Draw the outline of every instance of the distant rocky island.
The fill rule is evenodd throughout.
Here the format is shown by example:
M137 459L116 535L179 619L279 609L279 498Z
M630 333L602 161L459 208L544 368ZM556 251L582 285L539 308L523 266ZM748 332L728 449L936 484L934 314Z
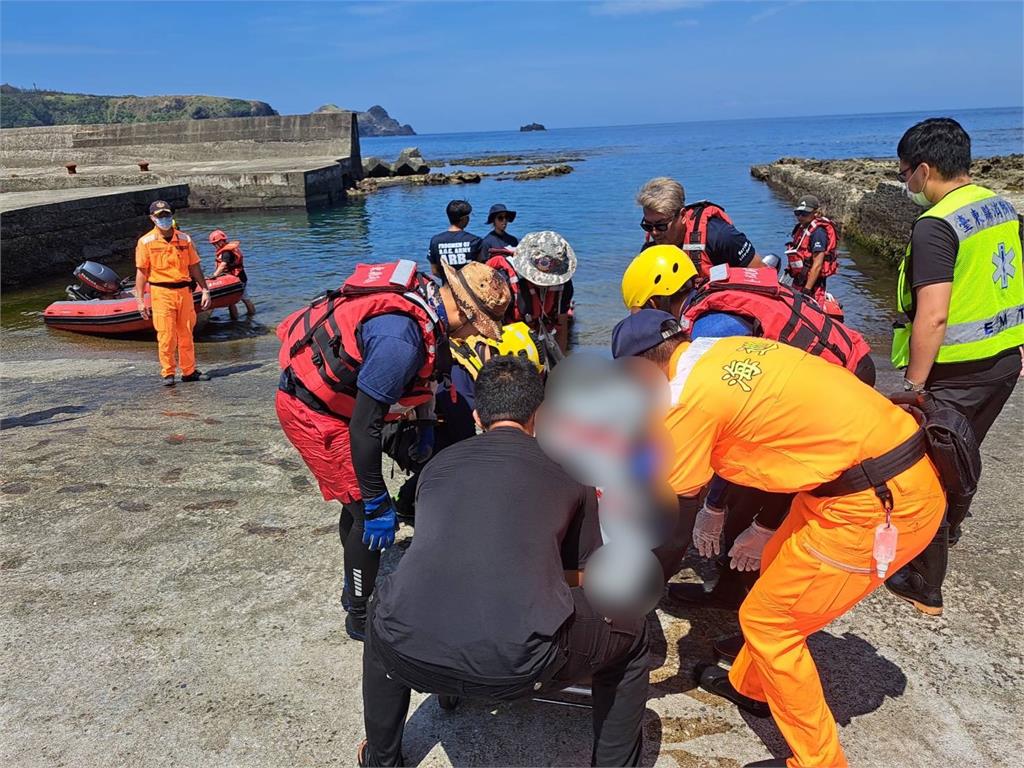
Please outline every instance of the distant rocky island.
M364 112L356 111L360 137L400 136L406 136L417 135L410 124L401 124L389 115L385 109L378 105L374 105ZM317 113L348 111L334 104L325 104L316 110Z
M261 101L198 95L136 96L110 96L23 89L5 83L0 86L0 127L8 128L79 124L127 123L232 117L271 116L279 114L268 104Z
M539 123L534 122L526 125L521 126L519 129L520 132L540 131L544 131L546 130L545 126Z

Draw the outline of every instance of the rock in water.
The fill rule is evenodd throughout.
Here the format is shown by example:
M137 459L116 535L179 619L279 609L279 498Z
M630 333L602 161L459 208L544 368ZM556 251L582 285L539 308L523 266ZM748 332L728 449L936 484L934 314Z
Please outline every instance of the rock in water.
M520 132L540 131L544 131L546 130L545 126L539 123L534 122L526 125L524 125L519 128Z
M375 105L365 112L356 111L359 135L363 137L394 136L401 135L415 135L413 128L407 124L401 124L396 120L390 117L385 109L379 105ZM316 112L333 112L348 111L334 104L325 104L316 110Z
M399 176L421 175L429 172L430 168L424 160L420 153L419 149L415 147L410 147L402 150L391 168L394 175Z
M391 176L392 172L390 164L375 156L371 156L362 159L363 176L367 178L382 178Z

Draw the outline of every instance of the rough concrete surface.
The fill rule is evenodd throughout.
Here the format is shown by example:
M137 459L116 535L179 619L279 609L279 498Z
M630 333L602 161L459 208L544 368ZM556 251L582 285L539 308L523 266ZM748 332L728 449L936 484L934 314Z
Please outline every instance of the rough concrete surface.
M783 158L771 164L751 166L752 176L765 182L795 203L800 196L810 194L818 197L826 214L842 224L844 236L852 238L873 251L896 262L903 256L913 223L923 210L906 197L903 184L894 178L899 166L894 158L859 158L832 160L820 160L804 158ZM972 164L971 175L974 181L1001 194L1020 211L1024 210L1024 154L977 158Z
M1 686L0 764L7 766L258 766L352 764L361 737L360 646L344 636L339 599L341 576L336 524L339 505L322 502L306 469L278 428L272 405L277 375L272 336L236 343L230 357L215 344L200 344L197 355L214 379L167 390L157 385L155 351L134 345L125 352L89 359L56 359L52 349L6 347L0 378L2 421L0 568ZM811 645L852 766L1018 766L1024 749L1020 720L1024 676L1020 630L1022 598L1020 462L1024 397L1016 393L984 445L985 475L965 537L952 554L944 617L928 620L881 590L812 639ZM657 613L645 765L730 768L786 750L771 721L742 717L733 706L694 690L689 668L710 656L710 642L734 626L727 613L685 611L664 602ZM584 709L529 702L495 705L469 702L453 713L441 712L434 697L414 695L404 749L410 765L587 765L591 719ZM403 554L401 546L386 553L386 567L393 567ZM898 383L892 372L881 380L884 392ZM689 568L677 578L695 579Z

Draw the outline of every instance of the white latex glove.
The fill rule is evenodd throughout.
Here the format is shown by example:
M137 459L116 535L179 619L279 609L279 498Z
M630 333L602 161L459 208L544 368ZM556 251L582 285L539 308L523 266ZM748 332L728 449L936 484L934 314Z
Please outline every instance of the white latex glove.
M725 517L725 510L719 510L709 507L705 504L698 513L696 518L692 536L692 540L700 555L707 558L719 555L720 551L720 543Z
M761 557L764 547L775 531L761 526L755 521L737 537L728 554L731 559L730 567L738 571L755 571L760 569Z

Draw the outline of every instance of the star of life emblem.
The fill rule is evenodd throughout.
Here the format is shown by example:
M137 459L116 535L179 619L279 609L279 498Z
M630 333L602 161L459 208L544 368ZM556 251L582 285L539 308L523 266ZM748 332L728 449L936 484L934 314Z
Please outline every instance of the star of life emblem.
M995 267L993 275L993 282L1000 283L1002 289L1008 288L1009 282L1015 275L1016 271L1013 262L1015 254L1012 248L1007 250L1004 243L1000 242L997 250L992 257L992 262Z

